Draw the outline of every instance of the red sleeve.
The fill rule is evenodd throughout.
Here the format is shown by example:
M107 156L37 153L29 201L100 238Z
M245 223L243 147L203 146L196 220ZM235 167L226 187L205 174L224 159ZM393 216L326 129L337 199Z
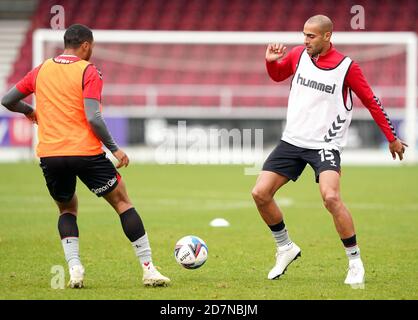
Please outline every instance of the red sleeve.
M39 66L35 68L26 74L24 78L23 78L16 84L16 88L23 94L25 95L29 95L35 92L35 88L36 78L38 74L39 70L42 65L39 65Z
M352 90L362 102L364 106L368 109L372 116L374 120L380 128L383 133L386 137L389 142L395 141L396 137L396 133L394 128L380 101L373 93L358 64L353 62L350 67L347 74L345 82Z
M100 103L101 99L101 95L103 84L102 75L100 71L93 65L92 64L86 67L83 77L83 97L86 98L95 99L99 101Z
M297 46L292 49L282 60L270 62L266 61L266 66L268 73L272 80L279 82L284 80L293 75L296 70L299 59L302 52L304 48L303 46Z

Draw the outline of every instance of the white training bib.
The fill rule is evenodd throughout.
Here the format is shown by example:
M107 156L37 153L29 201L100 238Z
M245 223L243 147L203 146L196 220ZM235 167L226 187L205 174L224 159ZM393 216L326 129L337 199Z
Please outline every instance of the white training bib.
M348 128L352 117L352 106L351 91L348 92L346 101L344 101L343 94L343 88L344 80L352 61L349 57L345 57L334 69L323 69L316 66L311 59L305 49L302 53L295 73L292 80L288 103L287 118L286 126L282 136L282 140L299 147L311 149L334 149L341 152L347 141Z

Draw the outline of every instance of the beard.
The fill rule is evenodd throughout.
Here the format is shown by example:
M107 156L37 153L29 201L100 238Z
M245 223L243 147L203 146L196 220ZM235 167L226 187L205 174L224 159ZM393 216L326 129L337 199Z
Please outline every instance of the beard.
M311 51L310 53L311 57L315 57L316 56L320 53L321 53L323 48L315 48L315 49L311 47Z

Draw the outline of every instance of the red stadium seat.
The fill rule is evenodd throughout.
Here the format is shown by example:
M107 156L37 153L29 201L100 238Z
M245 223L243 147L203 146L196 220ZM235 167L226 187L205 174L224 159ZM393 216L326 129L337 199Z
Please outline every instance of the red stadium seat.
M302 31L304 21L312 14L323 13L329 15L334 20L334 31L351 31L350 20L352 16L350 9L355 3L350 0L335 2L325 0L292 2L288 1L256 0L214 0L210 1L198 0L126 0L122 1L104 0L61 0L59 4L64 5L66 12L66 24L83 23L95 29L175 30L264 31ZM217 45L210 48L202 45L195 45L188 47L181 45L142 46L130 45L106 45L104 50L98 45L95 60L104 72L106 83L147 84L268 85L273 84L265 73L263 61L264 49L259 46L235 46ZM417 0L384 1L372 0L358 0L358 4L363 5L366 11L366 31L418 31L416 15L418 8ZM13 65L13 71L8 79L9 85L13 84L24 76L32 67L32 31L37 28L49 28L50 17L48 9L57 2L53 0L38 1L38 6L32 18L32 24ZM380 67L376 69L376 61L360 61L361 66L369 82L377 86L405 86L405 78L398 71L405 68L405 56L401 55L386 58ZM177 103L188 105L216 105L214 97L169 97L159 96L162 105ZM258 105L273 106L285 102L269 97L234 97L234 105L254 106ZM194 60L210 65L211 61L225 61L225 70L232 65L234 72L226 72L218 64L214 70L200 69L193 69ZM125 102L143 104L145 98L138 95L127 99L117 96L107 96L105 99L116 105L121 105ZM260 70L252 65L250 70L239 70L239 61L255 61L260 58ZM400 98L389 98L387 104L400 106L405 102ZM105 59L109 54L115 55L121 62ZM160 63L168 64L164 72L159 67ZM394 75L391 77L381 77L381 73Z

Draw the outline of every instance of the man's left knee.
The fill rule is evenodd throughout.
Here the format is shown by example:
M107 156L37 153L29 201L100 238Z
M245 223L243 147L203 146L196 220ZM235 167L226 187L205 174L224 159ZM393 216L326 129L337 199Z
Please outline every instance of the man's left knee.
M339 194L337 192L331 191L323 194L323 202L325 207L329 210L333 210L333 209L338 207L341 203L341 199Z

